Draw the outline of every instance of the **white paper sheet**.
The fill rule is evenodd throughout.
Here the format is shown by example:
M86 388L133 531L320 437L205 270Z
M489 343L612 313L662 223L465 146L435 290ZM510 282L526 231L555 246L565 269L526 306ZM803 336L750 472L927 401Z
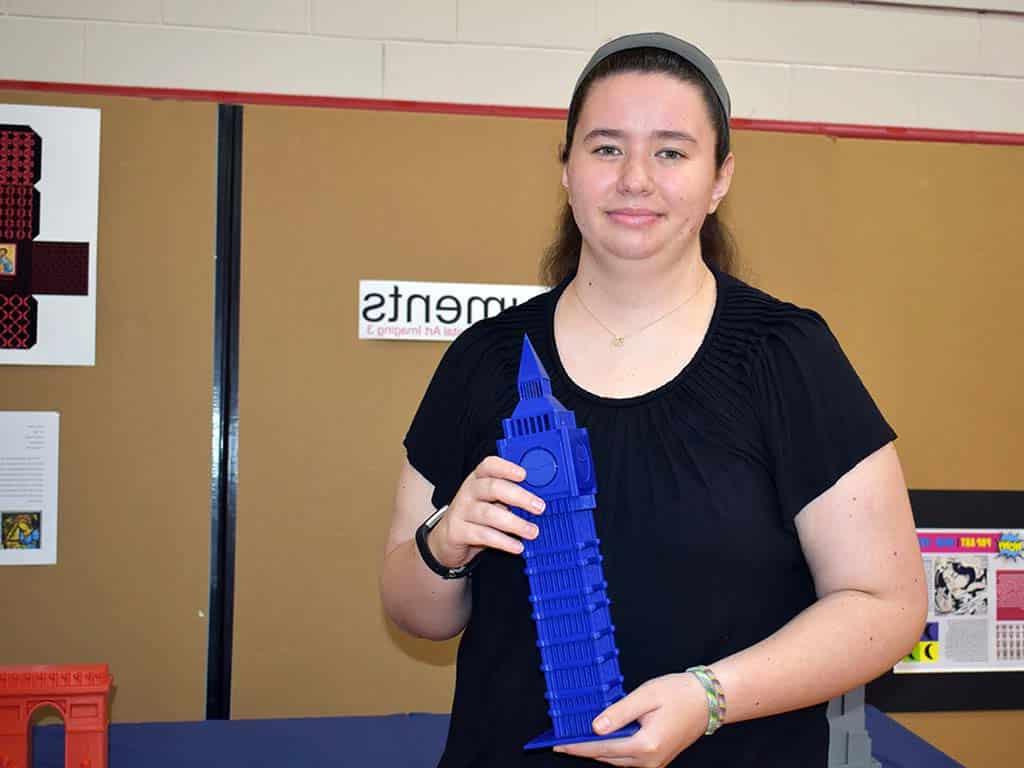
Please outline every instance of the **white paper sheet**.
M0 411L0 565L42 565L57 563L59 414L55 412Z

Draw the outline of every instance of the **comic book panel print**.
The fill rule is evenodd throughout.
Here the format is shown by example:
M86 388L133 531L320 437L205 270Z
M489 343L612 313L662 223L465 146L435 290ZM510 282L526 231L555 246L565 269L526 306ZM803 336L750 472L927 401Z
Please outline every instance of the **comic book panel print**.
M987 558L979 556L961 556L956 556L936 558L934 565L934 612L938 615L962 615L985 616L988 611L988 575Z

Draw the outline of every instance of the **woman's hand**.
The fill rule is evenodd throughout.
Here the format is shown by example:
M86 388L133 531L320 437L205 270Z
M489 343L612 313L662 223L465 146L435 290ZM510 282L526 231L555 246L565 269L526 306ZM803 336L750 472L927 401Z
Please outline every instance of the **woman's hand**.
M524 520L509 510L511 505L539 516L543 511L545 502L516 484L526 478L526 471L521 467L495 455L484 459L463 483L442 518L426 540L437 561L450 568L457 568L467 563L485 548L492 548L519 555L524 549L520 539L534 539L540 534L536 524Z
M703 688L694 675L687 673L667 675L650 680L602 712L593 722L595 733L602 734L612 732L637 720L641 726L638 732L627 738L588 742L555 747L554 751L599 760L615 766L641 766L645 768L660 768L666 765L701 736L707 728L708 718L707 700Z

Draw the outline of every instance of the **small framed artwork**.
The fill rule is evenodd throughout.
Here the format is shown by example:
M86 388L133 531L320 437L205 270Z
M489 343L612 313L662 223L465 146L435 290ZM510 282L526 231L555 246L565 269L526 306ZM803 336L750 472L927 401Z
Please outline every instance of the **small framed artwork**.
M12 243L0 243L0 279L14 279L17 275L18 271L17 254L17 245Z
M2 540L0 540L0 548L11 550L38 550L42 548L41 534L42 536L41 511L14 511L0 513L0 530L2 530Z

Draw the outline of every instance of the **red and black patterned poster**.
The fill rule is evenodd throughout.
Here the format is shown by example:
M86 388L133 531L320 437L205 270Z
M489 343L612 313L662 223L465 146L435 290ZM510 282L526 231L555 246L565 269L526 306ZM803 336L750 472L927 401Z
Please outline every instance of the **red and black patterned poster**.
M0 104L0 364L57 365L93 365L95 361L95 316L100 115L99 110Z

